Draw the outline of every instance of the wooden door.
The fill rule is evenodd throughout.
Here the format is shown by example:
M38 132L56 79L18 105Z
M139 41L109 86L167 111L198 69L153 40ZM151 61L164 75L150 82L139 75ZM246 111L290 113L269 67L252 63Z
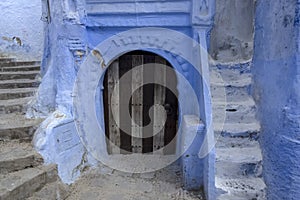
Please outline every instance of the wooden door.
M167 74L165 69L155 67L156 64L163 64L167 67L172 67L166 60L156 54L140 51L135 51L122 56L111 64L106 73L104 81L104 98L105 126L106 138L116 146L112 145L107 141L109 154L142 153L152 153L164 147L168 144L175 138L177 130L178 108L177 91L173 92L166 87L156 84L143 84L143 80L147 77L151 76L165 83L168 82L176 87L177 83L175 71ZM175 153L175 145L163 149L164 154L171 154ZM116 84L119 79L128 72L129 78L119 84ZM132 94L129 103L123 98L126 93ZM159 105L162 105L166 111L166 116L162 116ZM133 121L125 115L124 109L129 109L130 114ZM119 124L127 130L131 130L130 133L125 133L125 131L118 128L117 124ZM112 93L114 89L120 95L115 95L112 100ZM131 90L137 85L143 86L134 91ZM147 127L146 129L142 130L137 126ZM166 123L162 124L162 120L166 118ZM152 66L155 70L147 70ZM153 120L152 125L148 126L151 122L151 117ZM143 67L134 68L141 65ZM150 133L158 133L154 135ZM149 138L149 132L151 136Z

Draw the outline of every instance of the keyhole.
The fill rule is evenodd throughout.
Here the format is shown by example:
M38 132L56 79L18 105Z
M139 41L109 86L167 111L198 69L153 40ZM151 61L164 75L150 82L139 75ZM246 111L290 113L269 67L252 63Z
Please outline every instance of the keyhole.
M173 111L172 106L169 104L165 104L165 107L164 105L167 115L171 115Z

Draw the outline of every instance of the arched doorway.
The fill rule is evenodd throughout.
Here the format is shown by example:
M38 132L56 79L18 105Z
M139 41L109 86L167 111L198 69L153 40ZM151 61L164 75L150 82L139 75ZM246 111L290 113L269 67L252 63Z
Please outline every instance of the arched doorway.
M151 153L160 152L160 154L174 154L176 146L174 141L172 141L175 137L177 132L178 108L178 98L177 85L177 80L175 71L170 72L156 67L159 64L172 68L171 64L164 58L156 54L144 51L132 51L121 56L112 63L107 69L104 80L104 90L103 94L105 119L105 132L107 140L107 149L109 154ZM150 77L151 75L155 80L159 79L167 85L175 86L171 89L157 84L143 84L143 80ZM123 98L127 94L132 94L129 101ZM129 109L130 117L126 116L125 109ZM136 85L141 85L143 86L133 91ZM118 95L111 95L114 91ZM172 142L175 145L167 145ZM125 73L127 78L124 81ZM148 127L141 129L138 127ZM119 125L126 128L120 128ZM161 110L163 107L164 111Z

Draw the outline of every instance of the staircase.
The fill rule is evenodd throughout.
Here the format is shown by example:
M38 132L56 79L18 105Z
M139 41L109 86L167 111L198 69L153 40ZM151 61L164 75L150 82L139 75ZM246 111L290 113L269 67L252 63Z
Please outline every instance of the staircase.
M251 79L250 64L244 64L232 66L215 66L211 68L211 87L213 100L214 118L216 145L216 183L218 194L218 199L223 200L245 200L264 199L264 195L265 185L261 177L261 170L262 158L258 140L260 130L260 126L258 122L255 118L256 106L250 94L251 88ZM47 199L65 199L69 193L67 187L60 182L57 176L57 170L55 165L43 166L43 160L40 155L36 153L30 143L34 132L41 120L31 119L26 119L24 112L28 103L33 97L39 84L39 80L38 76L40 67L38 62L20 62L10 58L0 58L0 200L10 200L26 199L30 200Z
M248 200L265 199L264 195L265 191L265 185L262 177L262 157L260 147L258 141L260 129L259 122L255 119L256 107L255 103L251 95L251 78L250 63L231 66L227 66L218 65L211 68L211 86L214 117L214 122L216 145L216 185L218 193L218 199L223 200Z
M57 170L55 165L43 166L43 160L39 154L35 152L31 144L32 137L34 132L41 121L36 119L26 119L25 114L26 106L33 97L39 84L39 71L40 69L39 62L31 61L24 62L16 61L11 58L0 58L0 200L22 200L28 197L35 200L36 193L47 189L48 193L51 188L49 185L54 184L58 181L57 174ZM49 193L56 195L56 187ZM56 197L51 198L56 200Z

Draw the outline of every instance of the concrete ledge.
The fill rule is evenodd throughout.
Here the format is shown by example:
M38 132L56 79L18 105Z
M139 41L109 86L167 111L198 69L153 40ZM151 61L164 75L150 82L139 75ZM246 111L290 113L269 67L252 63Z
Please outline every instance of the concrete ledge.
M5 144L1 143L0 142L1 147L0 160L0 174L4 173L8 173L16 171L25 169L31 167L36 167L41 164L43 160L40 155L38 155L30 145L25 143L21 143L21 144L16 141L12 142L6 142Z
M37 168L30 168L26 169L13 173L9 174L5 177L1 177L0 188L0 199L11 200L19 200L24 199L30 196L35 192L42 188L45 184L53 182L57 180L57 173L55 165L48 165L50 166L45 166Z
M80 175L82 171L86 166L90 166L90 160L88 160L89 156L85 148L82 144L78 135L77 132L74 121L71 119L58 112L54 112L53 114L44 121L35 134L33 139L33 143L35 148L42 156L46 164L51 164L55 163L57 166L59 176L64 183L69 184L73 183Z
M203 159L198 158L198 154L204 139L204 133L205 127L198 117L193 115L186 115L183 117L182 134L182 146L184 153L181 159L183 179L184 188L187 190L200 190L204 183L203 180L203 170L204 166Z

